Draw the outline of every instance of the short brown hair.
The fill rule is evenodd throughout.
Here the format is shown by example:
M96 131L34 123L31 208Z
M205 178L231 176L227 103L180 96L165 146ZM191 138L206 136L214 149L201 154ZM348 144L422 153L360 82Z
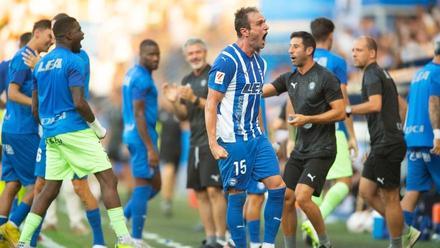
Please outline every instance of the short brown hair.
M241 8L235 12L235 17L234 26L238 37L240 38L242 35L240 31L241 27L242 28L250 29L250 25L248 17L248 13L257 12L259 12L257 8L255 7L244 7L242 8Z

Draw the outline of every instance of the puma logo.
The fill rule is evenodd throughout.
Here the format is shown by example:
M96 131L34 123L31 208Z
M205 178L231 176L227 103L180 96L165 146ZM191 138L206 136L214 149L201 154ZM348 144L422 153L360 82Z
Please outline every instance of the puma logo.
M220 175L219 177L218 173L217 175L211 175L211 177L214 181L219 182Z
M235 227L237 228L244 228L244 225L239 225L237 226Z
M384 180L385 178L384 177L382 178L377 177L377 181L381 183L383 186L384 184Z
M307 178L308 176L313 183L314 179L315 177L316 179L316 176L312 176L309 172L307 175Z
M281 218L275 217L273 219L281 222Z
M297 83L297 82L293 83L290 83L295 90Z

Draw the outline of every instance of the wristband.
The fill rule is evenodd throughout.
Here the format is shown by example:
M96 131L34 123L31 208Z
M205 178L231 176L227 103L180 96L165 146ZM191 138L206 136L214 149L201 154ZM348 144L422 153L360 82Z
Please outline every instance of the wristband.
M440 129L435 129L433 130L434 138L435 139L440 139Z
M104 138L106 134L106 130L99 122L97 118L94 118L96 119L92 122L87 122L87 123L91 129L95 132L96 136L100 139Z
M347 105L345 109L346 114L347 118L348 116L349 118L352 113L352 110L350 105Z

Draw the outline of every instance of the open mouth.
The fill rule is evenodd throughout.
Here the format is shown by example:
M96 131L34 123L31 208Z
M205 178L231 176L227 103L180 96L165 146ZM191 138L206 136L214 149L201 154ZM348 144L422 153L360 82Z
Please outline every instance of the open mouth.
M263 40L264 41L265 41L268 34L267 32L266 34L264 34L262 38Z

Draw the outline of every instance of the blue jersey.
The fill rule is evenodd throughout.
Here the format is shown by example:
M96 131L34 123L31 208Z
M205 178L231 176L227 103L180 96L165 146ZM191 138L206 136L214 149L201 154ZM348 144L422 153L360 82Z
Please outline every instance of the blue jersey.
M79 54L77 54L83 61L85 78L84 87L84 95L85 99L89 99L89 91L90 73L90 60L88 54L82 49L81 49Z
M217 138L221 138L223 142L230 143L236 142L239 140L246 140L260 136L262 133L258 119L258 115L266 65L264 61L259 55L254 53L251 57L247 56L235 43L225 48L216 59L209 74L208 85L210 89L224 93L224 97L218 106L217 111Z
M4 117L3 128L1 132L17 134L34 134L38 133L38 125L31 112L31 106L21 104L14 101L8 100L6 104L6 112ZM20 85L20 92L28 97L32 97L32 71L24 62L22 54L26 49L32 51L35 55L35 52L27 46L25 46L19 50L12 59L9 65L7 85L6 83L5 87L8 94L8 87L10 83L14 83Z
M6 88L6 86L8 83L8 72L10 61L11 60L7 60L0 62L0 96Z
M437 64L430 62L416 73L413 78L409 89L408 104L408 109L406 118L405 129L404 128L406 142L408 147L433 147L433 131L429 116L429 98L431 95L440 96L440 64Z
M57 47L41 59L36 65L34 71L34 88L38 90L39 117L43 130L43 137L45 138L54 136L65 133L73 132L86 129L88 126L86 122L76 110L70 89L70 87L84 87L85 81L84 67L82 59L74 53L66 48L58 45Z
M158 115L158 103L157 99L158 95L157 89L151 74L146 68L138 64L136 65L128 71L123 82L122 91L123 100L122 105L122 113L124 125L123 138L124 143L128 144L133 143L140 143L142 141L138 133L136 124L133 101L138 100L144 100L145 115L148 133L154 144L157 140L158 135L155 129Z
M314 55L314 59L317 63L326 68L334 74L339 80L343 84L347 85L347 65L345 60L341 57L325 49L321 48L316 48ZM343 131L348 138L348 133L344 121L340 121L336 123L337 130Z

